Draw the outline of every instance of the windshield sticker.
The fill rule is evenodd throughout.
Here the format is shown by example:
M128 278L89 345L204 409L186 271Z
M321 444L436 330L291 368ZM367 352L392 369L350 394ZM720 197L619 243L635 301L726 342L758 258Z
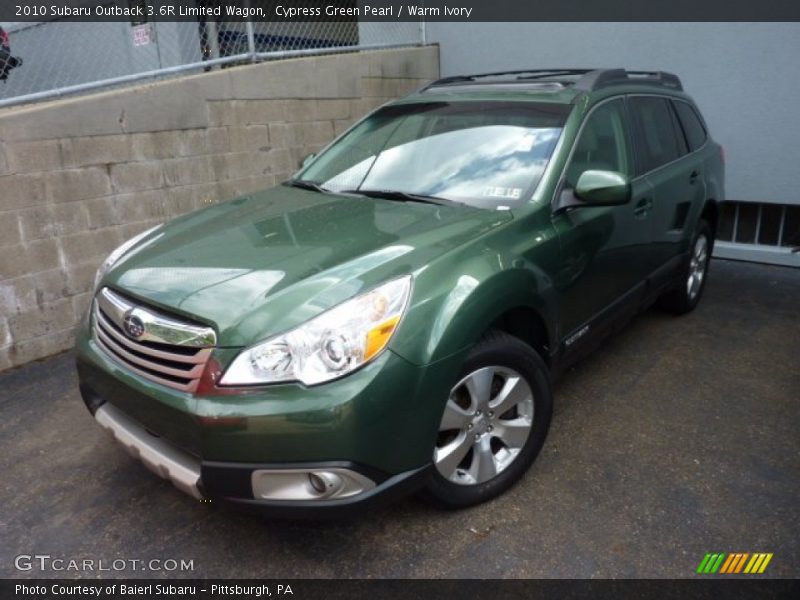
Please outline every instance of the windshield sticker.
M515 199L521 198L522 188L510 187L503 187L489 186L484 189L483 194L484 197Z

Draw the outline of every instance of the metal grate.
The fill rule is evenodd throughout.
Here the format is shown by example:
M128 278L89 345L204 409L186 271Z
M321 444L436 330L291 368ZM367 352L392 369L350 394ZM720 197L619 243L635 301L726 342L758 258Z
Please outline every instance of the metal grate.
M203 372L216 343L216 336L212 329L173 318L134 303L107 288L102 288L95 300L93 314L93 336L96 343L107 355L130 370L147 379L169 387L188 392L195 392Z
M714 256L796 266L800 266L800 205L731 201L722 204Z

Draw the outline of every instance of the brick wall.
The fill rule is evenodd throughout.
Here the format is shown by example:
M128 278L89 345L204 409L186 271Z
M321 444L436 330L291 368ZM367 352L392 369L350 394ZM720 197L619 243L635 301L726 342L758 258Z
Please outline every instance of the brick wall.
M19 108L0 110L0 371L69 348L73 343L73 329L89 305L95 270L114 247L142 230L203 205L268 187L289 177L304 156L319 149L366 112L392 98L408 93L438 75L438 48L426 47L304 58L240 67L88 96Z

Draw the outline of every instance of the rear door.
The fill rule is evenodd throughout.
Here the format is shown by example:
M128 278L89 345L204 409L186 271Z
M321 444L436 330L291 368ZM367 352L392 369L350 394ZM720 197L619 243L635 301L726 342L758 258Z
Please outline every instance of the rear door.
M696 109L688 102L672 98L671 102L684 138L688 147L688 155L683 160L691 182L690 199L693 203L688 219L690 223L695 222L697 214L701 212L706 200L712 195L707 184L713 177L714 161L709 164L707 152L703 152L708 142L708 133ZM688 241L694 231L685 231L685 240ZM715 158L720 155L717 153L711 153Z
M656 287L668 281L680 265L680 258L693 232L688 230L691 222L690 215L692 204L703 197L705 191L701 163L689 150L689 146L670 99L659 96L642 95L629 97L629 101L637 142L637 171L653 186L653 231L650 269Z

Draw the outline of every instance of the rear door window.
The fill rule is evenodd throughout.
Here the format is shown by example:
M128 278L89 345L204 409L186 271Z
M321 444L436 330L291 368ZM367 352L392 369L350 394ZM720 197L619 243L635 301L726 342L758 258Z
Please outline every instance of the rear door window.
M672 101L686 137L690 151L694 151L704 145L707 138L707 134L702 122L693 107L688 103L681 101Z
M640 141L640 172L648 172L677 159L685 153L685 141L681 139L684 133L677 130L677 124L667 99L658 97L642 96L635 96L630 98L630 105Z

